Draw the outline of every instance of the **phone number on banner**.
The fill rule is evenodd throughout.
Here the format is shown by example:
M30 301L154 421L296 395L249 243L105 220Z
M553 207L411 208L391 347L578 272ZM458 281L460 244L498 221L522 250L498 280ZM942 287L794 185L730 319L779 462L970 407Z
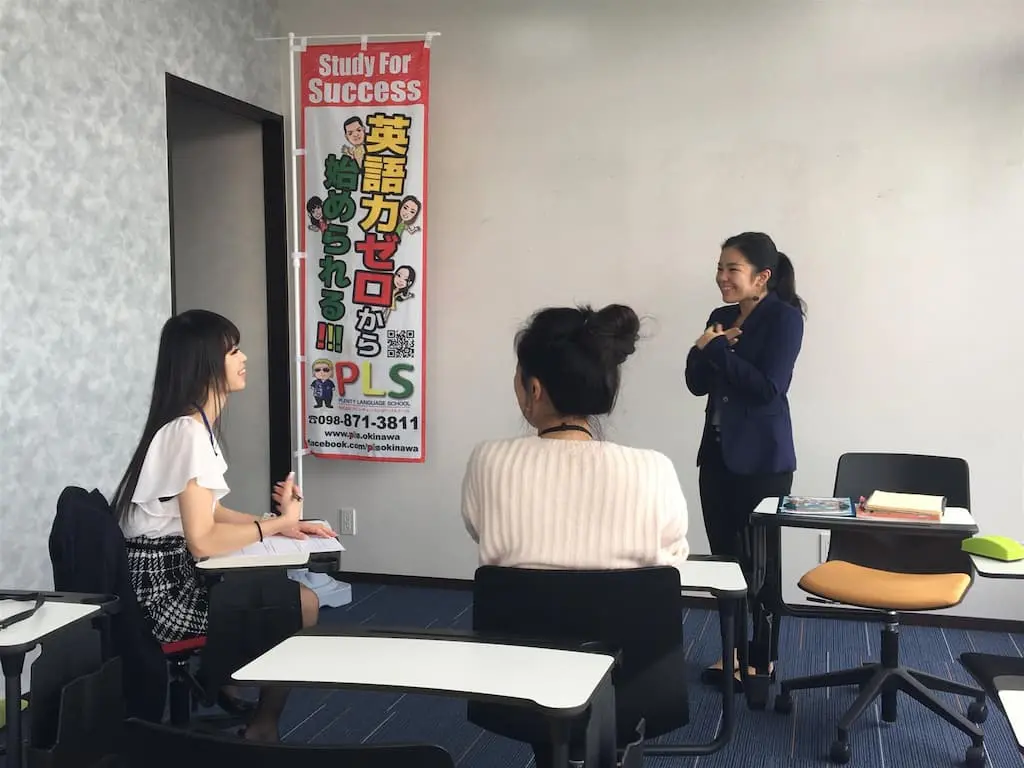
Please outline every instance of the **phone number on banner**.
M419 430L419 419L416 415L411 417L401 416L375 416L352 414L342 415L308 415L308 424L343 426L351 428L370 428L382 430Z

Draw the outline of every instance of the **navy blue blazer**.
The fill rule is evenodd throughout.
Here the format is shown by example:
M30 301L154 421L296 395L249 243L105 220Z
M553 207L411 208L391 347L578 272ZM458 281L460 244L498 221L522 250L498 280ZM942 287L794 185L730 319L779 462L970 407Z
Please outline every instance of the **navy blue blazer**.
M685 375L686 387L696 396L708 395L702 452L711 430L712 404L718 410L722 452L726 468L737 474L783 473L796 471L796 461L788 394L796 360L801 349L804 326L802 311L780 300L773 291L761 301L744 322L736 344L730 347L725 337L716 337L701 350L692 346L687 357ZM727 305L713 310L706 325L720 324L727 329L738 319L739 305Z

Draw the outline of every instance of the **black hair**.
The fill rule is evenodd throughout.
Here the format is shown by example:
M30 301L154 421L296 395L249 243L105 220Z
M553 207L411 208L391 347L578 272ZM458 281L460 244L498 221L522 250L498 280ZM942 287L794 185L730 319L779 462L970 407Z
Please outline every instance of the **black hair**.
M196 412L212 393L223 403L227 393L227 386L224 357L239 344L240 332L231 321L213 312L197 309L186 311L169 319L161 330L150 408L140 441L125 473L115 491L112 503L119 518L123 518L130 506L150 444L159 429L175 419Z
M640 320L629 306L610 304L597 312L589 306L544 309L536 313L515 338L515 347L524 386L530 378L536 378L546 392L555 410L562 416L587 417L610 413L614 406L620 386L620 365L634 352L639 335Z
M355 124L359 124L362 128L363 123L361 118L357 116L353 116L344 121L343 126L343 130L347 129L350 125Z
M770 270L771 274L768 284L768 289L775 292L778 297L786 303L800 310L802 314L806 314L806 304L796 291L795 272L791 261L786 254L778 250L774 242L769 235L759 232L746 232L727 238L721 248L731 248L740 252L757 271Z

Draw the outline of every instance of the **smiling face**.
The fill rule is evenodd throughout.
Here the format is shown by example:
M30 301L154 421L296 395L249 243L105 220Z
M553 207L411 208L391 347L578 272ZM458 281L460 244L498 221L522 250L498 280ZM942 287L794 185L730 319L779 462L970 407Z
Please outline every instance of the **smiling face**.
M313 372L316 379L323 380L330 378L331 374L331 369L329 365L321 363L314 364Z
M236 346L225 355L225 376L228 392L234 392L244 390L246 386L246 364L247 358L245 354Z
M763 295L770 275L770 270L765 270L758 272L740 251L734 248L726 248L722 250L717 270L716 282L721 292L724 301L731 304Z
M400 207L399 215L404 222L408 223L414 220L417 216L419 212L419 204L416 200L408 199Z
M404 267L402 267L395 271L394 282L395 289L401 290L407 288L410 284L410 275L408 269Z
M354 122L344 127L345 134L347 139L352 146L358 146L363 144L365 139L365 131L362 124L359 122Z

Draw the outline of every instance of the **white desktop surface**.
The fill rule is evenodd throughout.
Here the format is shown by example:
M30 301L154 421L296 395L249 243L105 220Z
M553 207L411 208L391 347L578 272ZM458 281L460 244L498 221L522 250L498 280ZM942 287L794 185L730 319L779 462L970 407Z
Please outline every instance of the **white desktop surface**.
M100 605L57 601L47 601L30 617L20 621L5 629L0 630L0 652L7 648L33 644L60 629L100 612ZM33 603L29 601L0 600L0 620L33 607Z
M312 554L343 552L344 548L336 538L327 538L311 536L305 539L296 539L278 535L266 537L264 541L255 543L233 553L226 555L213 557L197 562L197 567L202 570L216 570L273 567L299 567L307 565Z
M540 707L550 710L577 710L587 705L596 689L613 664L613 658L607 655L532 647L439 639L384 637L299 635L287 639L232 675L237 683L303 683L342 687L437 691L474 696L490 696L534 702Z
M706 591L739 593L746 594L747 586L741 567L735 562L695 560L688 560L678 567L680 573L681 589L685 591Z
M794 519L832 521L837 520L870 522L875 525L890 524L897 526L904 526L909 524L920 525L932 525L939 527L946 525L967 526L976 526L976 522L968 509L956 507L946 507L942 519L937 523L930 523L911 520L894 520L890 519L868 520L848 516L799 514L783 515ZM763 500L755 509L755 513L762 515L777 515L780 502L780 497L770 497Z
M1010 676L998 676L993 679L993 684L998 691L1000 700L1019 746L1024 750L1024 677Z
M980 575L987 576L1010 578L1016 577L1024 579L1024 560L1009 562L997 560L972 554L970 556L975 568Z

